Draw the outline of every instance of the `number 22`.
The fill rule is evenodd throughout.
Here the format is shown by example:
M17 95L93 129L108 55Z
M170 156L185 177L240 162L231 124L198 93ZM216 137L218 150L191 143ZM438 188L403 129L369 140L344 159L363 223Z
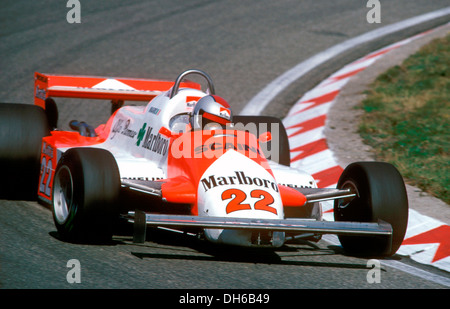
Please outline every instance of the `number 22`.
M228 214L235 211L242 210L252 210L250 204L244 204L242 203L247 197L246 193L239 189L228 189L223 192L221 196L223 201L232 198L232 200L227 204L226 209L226 213ZM257 189L250 192L250 196L253 198L259 198L260 200L256 201L254 205L254 210L259 210L268 211L277 214L276 208L272 207L274 200L273 196L266 191Z
M51 184L53 176L52 173L52 160L50 159L47 161L45 156L43 156L41 163L41 173L39 187L39 191L49 197L51 197Z

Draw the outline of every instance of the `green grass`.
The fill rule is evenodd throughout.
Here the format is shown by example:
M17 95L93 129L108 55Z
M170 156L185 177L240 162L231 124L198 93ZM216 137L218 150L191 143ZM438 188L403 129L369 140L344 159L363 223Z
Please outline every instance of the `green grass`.
M398 66L393 67L383 74L379 76L366 93L367 97L362 103L362 107L365 112L360 123L359 130L365 142L373 147L376 153L377 160L389 162L395 165L408 183L412 184L450 204L450 116L450 35L444 38L436 40L425 46Z

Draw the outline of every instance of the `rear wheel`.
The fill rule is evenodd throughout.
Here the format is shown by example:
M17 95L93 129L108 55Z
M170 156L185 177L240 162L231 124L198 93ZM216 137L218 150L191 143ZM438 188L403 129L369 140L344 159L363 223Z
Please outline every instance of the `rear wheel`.
M337 188L342 189L349 189L358 196L353 199L344 199L336 200L334 206L334 217L336 221L375 222L382 220L390 223L393 229L392 242L386 237L379 237L339 236L339 239L344 249L351 254L357 255L376 256L389 256L395 254L402 242L406 231L408 218L408 201L405 186L402 177L395 167L390 164L381 162L357 162L349 165L343 172L338 182Z
M50 134L50 130L45 112L42 108L34 105L24 104L0 103L0 167L2 170L2 177L0 177L0 198L25 199L35 199L37 195L37 188L40 169L40 155L42 138Z
M119 215L118 204L120 193L120 176L116 162L111 153L103 149L83 148L75 148L67 151L62 157L56 170L53 188L53 216L55 225L61 238L68 241L77 242L102 242L111 240L114 222Z
M290 150L288 137L284 126L280 119L274 117L264 116L242 116L238 115L233 117L233 121L237 129L247 131L253 134L258 138L263 133L270 132L272 136L272 140L264 143L260 143L260 147L266 158L286 166L290 166ZM243 127L239 126L243 125Z

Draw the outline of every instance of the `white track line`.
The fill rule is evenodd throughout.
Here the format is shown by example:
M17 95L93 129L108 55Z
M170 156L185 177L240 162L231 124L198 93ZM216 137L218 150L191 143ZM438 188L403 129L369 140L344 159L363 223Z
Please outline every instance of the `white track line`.
M450 288L450 278L438 275L404 263L398 261L392 260L380 260L381 264L404 272L417 277L427 280L431 282L437 283ZM336 235L323 235L322 238L325 241L333 245L340 246L340 243Z
M264 109L274 98L291 84L315 68L345 51L367 42L404 29L417 25L424 22L450 14L450 7L428 13L386 26L379 28L343 42L317 54L306 60L298 64L284 73L269 84L260 92L256 96L251 99L240 113L242 115L259 115Z

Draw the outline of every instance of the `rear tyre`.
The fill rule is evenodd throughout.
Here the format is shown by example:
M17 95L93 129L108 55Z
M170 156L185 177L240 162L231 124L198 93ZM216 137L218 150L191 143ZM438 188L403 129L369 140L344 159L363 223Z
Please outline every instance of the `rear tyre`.
M65 152L57 166L53 188L53 216L55 225L61 238L66 241L87 243L96 242L107 242L111 240L113 232L113 225L119 214L118 205L120 194L120 174L115 160L111 153L103 149L85 148L74 148Z
M382 220L390 223L393 229L392 244L389 238L385 237L380 237L338 236L344 250L353 255L378 256L391 256L397 251L403 240L406 231L408 218L408 201L405 186L402 177L395 167L390 164L381 162L357 162L349 165L343 172L338 182L337 188L342 189L349 189L357 194L357 197L353 199L344 199L336 200L334 206L334 217L336 221L375 222Z
M241 123L244 127L244 130L253 134L258 138L262 133L269 132L272 134L272 140L260 145L263 152L266 158L286 166L290 166L290 150L288 137L284 126L280 119L274 117L264 116L242 116L238 115L233 117L233 121L236 126L236 129L240 130L239 126Z
M42 138L49 135L50 131L47 118L44 110L38 106L25 104L0 103L0 167L2 170L2 177L0 177L0 198L21 199L36 199L39 174L40 170L40 155Z

